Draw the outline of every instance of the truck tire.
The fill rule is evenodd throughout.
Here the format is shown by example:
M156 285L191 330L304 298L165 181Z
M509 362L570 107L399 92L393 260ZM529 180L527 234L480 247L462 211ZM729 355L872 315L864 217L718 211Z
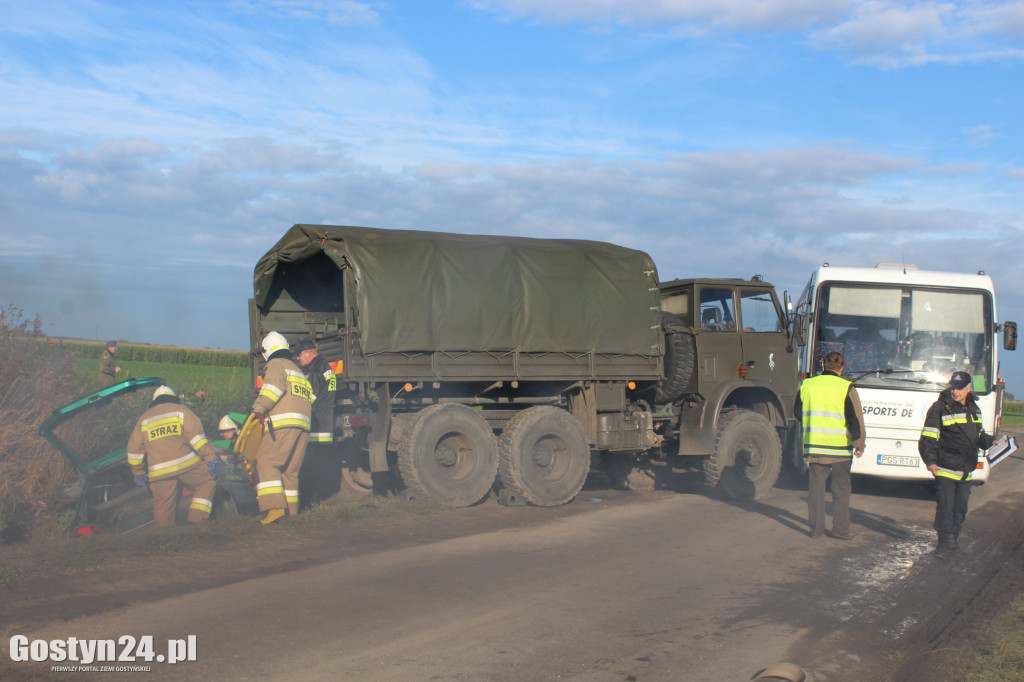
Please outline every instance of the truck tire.
M657 385L655 391L655 401L659 403L668 403L680 397L693 378L696 362L695 339L689 331L669 331L670 328L681 328L685 326L681 318L663 311L661 315L662 328L665 332L665 356L664 361L666 378Z
M775 428L764 416L747 409L730 409L721 414L717 431L715 451L704 463L705 478L710 485L721 489L734 499L743 500L756 500L766 494L776 483L782 467L782 446Z
M496 440L490 427L482 417L466 406L457 404L436 404L423 409L418 413L408 436L398 449L398 462L401 478L406 487L415 494L435 499L448 507L465 507L478 502L488 494L495 481L498 465Z
M590 454L589 445L582 425L565 410L551 406L536 406L519 413L508 422L499 440L499 476L504 487L521 496L526 502L538 506L557 506L571 501L582 488L590 468Z

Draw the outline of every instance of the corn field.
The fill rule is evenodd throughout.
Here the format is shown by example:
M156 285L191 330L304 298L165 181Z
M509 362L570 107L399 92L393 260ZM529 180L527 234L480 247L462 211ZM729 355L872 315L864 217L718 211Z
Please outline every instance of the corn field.
M173 363L185 365L198 365L216 367L249 367L249 354L244 351L236 351L212 349L200 349L142 344L124 343L118 342L116 356L118 364L126 362L144 362ZM81 358L88 359L98 359L105 348L105 342L100 342L77 340L61 340L60 344Z

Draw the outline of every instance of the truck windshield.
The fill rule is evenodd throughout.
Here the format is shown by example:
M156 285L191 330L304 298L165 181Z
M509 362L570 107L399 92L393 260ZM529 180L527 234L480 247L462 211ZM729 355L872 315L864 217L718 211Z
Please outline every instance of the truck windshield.
M974 389L979 392L990 390L992 383L992 350L991 346L992 312L991 296L987 291L828 282L819 287L814 344L816 368L828 352L840 351L846 359L844 375L862 385L913 388L917 386L931 390L946 386L952 371L965 370L975 377Z

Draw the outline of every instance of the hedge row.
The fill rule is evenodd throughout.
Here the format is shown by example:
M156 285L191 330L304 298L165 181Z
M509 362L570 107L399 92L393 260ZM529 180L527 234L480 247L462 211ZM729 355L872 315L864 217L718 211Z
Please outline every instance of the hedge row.
M210 349L198 349L140 344L118 343L116 357L118 363L131 362L159 362L195 365L237 367L248 367L250 363L248 353L244 351L237 351ZM106 347L104 342L73 340L62 340L61 344L83 358L98 358Z

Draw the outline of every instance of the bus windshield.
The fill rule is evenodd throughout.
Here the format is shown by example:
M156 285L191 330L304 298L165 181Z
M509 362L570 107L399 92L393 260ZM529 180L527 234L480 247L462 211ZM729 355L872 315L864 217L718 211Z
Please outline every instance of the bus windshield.
M814 351L815 370L820 372L822 359L830 351L840 351L846 359L844 375L862 385L933 389L946 386L952 371L963 370L973 374L975 392L987 392L992 386L992 349L990 344L992 324L991 294L985 291L881 284L826 282L820 286L817 302Z

